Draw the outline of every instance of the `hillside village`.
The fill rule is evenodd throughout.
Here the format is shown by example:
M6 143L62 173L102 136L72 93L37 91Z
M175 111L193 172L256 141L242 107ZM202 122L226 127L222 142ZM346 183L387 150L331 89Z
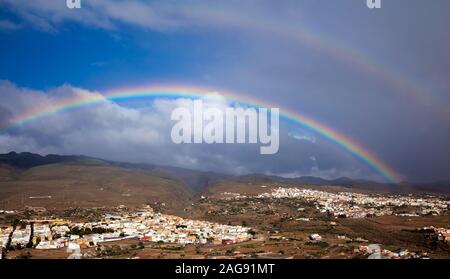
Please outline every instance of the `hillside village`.
M314 204L318 210L323 213L329 213L336 217L349 218L361 218L373 216L393 215L406 216L438 215L450 212L450 201L431 196L427 198L416 198L410 195L406 196L398 195L372 195L350 192L329 193L329 192L309 189L285 188L280 187L271 192L258 195L257 198L264 199L281 199L285 198L292 199L303 199ZM408 208L413 208L407 212L402 212L395 209Z
M22 220L21 227L8 226L0 229L0 245L2 250L11 247L32 247L36 249L57 249L66 247L74 252L73 257L77 258L81 248L95 247L100 243L136 238L145 241L168 243L175 243L183 245L190 244L228 244L246 241L253 237L250 228L225 225L203 221L192 220L170 215L155 213L151 207L147 206L136 212L124 212L120 214L105 214L100 220L93 222L75 223L59 219L43 220Z
M277 254L277 247L283 247L291 242L301 246L292 247L302 253L318 253L313 257L320 257L321 253L334 250L341 251L337 256L344 257L389 258L395 259L414 258L428 258L431 250L412 249L399 245L384 247L380 241L374 241L357 232L350 236L342 226L341 220L360 220L391 216L402 219L425 217L436 217L449 215L450 200L432 196L365 194L349 192L331 192L300 188L288 188L276 187L269 191L253 195L233 192L220 192L218 200L203 194L193 205L206 215L193 215L188 209L184 218L168 214L161 213L148 205L134 209L125 207L71 210L55 215L40 207L27 207L25 211L1 210L0 215L23 216L12 224L0 226L0 248L2 257L12 251L20 251L25 248L35 251L49 251L53 250L66 251L69 258L74 259L89 257L103 257L105 248L130 241L142 247L151 247L168 244L183 250L188 246L196 247L194 252L206 250L199 255L203 257L289 257L289 255ZM408 232L410 238L415 234L432 243L442 243L445 250L450 242L450 228L441 226L411 227ZM223 247L242 244L251 246L259 243L247 252L235 251ZM256 218L251 216L264 216L272 221L256 222L240 218ZM268 223L272 229L268 230L262 223ZM289 229L284 232L282 221ZM292 225L296 228L295 232L291 232ZM295 249L289 253L296 253Z

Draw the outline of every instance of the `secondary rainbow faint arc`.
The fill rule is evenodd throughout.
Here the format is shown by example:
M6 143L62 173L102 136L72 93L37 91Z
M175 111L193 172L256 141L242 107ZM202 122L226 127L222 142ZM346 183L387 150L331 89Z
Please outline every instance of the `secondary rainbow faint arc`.
M0 131L11 128L18 127L53 114L97 104L104 102L108 100L113 102L128 101L141 98L149 98L156 99L161 98L166 99L187 98L191 99L204 97L214 92L217 92L229 101L254 107L280 107L275 104L270 104L265 101L223 90L217 90L204 87L182 86L165 85L163 86L135 87L135 88L116 89L106 94L93 94L81 96L53 103L46 107L42 107L30 110L14 118L7 127L3 127ZM363 161L389 181L395 183L399 183L403 180L401 176L394 171L389 165L384 162L373 153L368 150L348 137L317 121L303 114L284 108L280 108L280 113L283 118L300 125L319 134L325 138L330 140L349 152L354 156Z
M428 88L419 84L414 80L399 72L393 70L391 66L381 64L368 54L353 47L345 44L329 36L322 34L315 30L306 26L299 26L271 20L266 17L262 19L244 16L239 13L226 13L224 10L205 13L198 15L210 21L224 24L238 28L249 28L253 30L258 30L262 32L268 32L279 38L301 44L314 50L322 52L348 65L353 66L367 74L372 75L379 79L384 81L398 90L397 93L413 98L417 104L428 107L433 113L437 114L446 121L450 121L450 107L446 101L433 95Z

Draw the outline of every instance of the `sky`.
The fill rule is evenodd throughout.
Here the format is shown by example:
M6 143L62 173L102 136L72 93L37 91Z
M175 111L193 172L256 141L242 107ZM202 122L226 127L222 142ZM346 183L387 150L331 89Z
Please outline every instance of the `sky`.
M382 0L382 9L368 9L365 0L283 0L247 0L207 1L81 0L82 9L68 9L65 0L0 0L0 127L7 127L18 115L75 96L102 96L119 88L143 87L160 84L214 88L214 92L229 91L261 100L312 118L339 132L377 156L407 181L418 182L450 181L450 37L447 30L450 25L450 2L446 0ZM280 124L280 148L278 154L267 156L259 155L259 145L176 145L169 139L173 123L169 115L175 107L185 104L187 99L140 100L123 103L106 100L98 105L57 113L12 129L0 129L0 152L25 151L43 154L80 154L121 161L153 163L236 174L258 173L291 177L310 175L328 178L348 177L384 181L382 175L362 160L335 142L302 126L282 120ZM221 106L231 105L226 99Z

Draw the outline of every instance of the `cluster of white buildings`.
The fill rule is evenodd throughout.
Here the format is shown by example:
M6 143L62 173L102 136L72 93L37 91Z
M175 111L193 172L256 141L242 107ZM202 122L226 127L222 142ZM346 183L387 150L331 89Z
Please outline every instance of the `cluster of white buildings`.
M17 212L13 210L4 210L0 209L0 214L13 214Z
M31 226L29 225L27 225L23 228L16 228L13 233L12 235L11 242L11 246L20 246L24 247L29 243L31 235Z
M250 240L253 236L249 233L250 229L245 227L224 225L203 221L192 220L170 215L155 213L149 206L136 212L123 212L115 214L106 214L99 220L95 222L75 223L60 220L53 222L40 223L32 220L28 220L33 223L33 232L29 224L23 229L17 229L13 232L11 245L21 244L23 247L31 241L35 249L55 249L67 247L68 251L73 252L72 256L77 257L80 248L94 247L99 243L134 238L138 238L143 241L184 244L225 244L236 243ZM12 228L0 231L0 243L7 243Z
M381 245L377 244L371 244L369 245L362 245L354 252L358 252L368 256L368 259L424 259L428 258L428 253L418 253L410 251L406 249L398 252L393 252L389 250L381 248Z
M0 251L5 248L9 240L9 237L11 233L13 230L12 226L8 226L6 227L0 227Z
M83 224L83 226L90 226L113 230L117 234L130 237L139 237L140 239L155 242L162 242L184 244L205 244L209 242L216 244L241 242L251 239L253 235L249 234L250 228L239 226L232 226L202 221L186 219L180 217L158 213L154 213L150 208L133 213L128 214L107 216L100 222Z
M393 208L398 208L404 206L417 208L414 213L409 213L408 216L417 215L415 216L432 214L437 215L450 210L450 201L446 201L435 197L421 198L416 198L412 196L406 196L396 195L392 196L376 195L368 195L359 193L345 192L333 193L322 191L308 189L288 188L282 188L280 187L269 193L264 193L257 196L259 198L297 198L306 200L314 203L317 209L324 213L328 212L337 217L362 218L369 216L393 215Z
M248 197L249 196L243 195L239 194L241 193L227 192L222 192L221 195L223 200L234 200L247 199Z

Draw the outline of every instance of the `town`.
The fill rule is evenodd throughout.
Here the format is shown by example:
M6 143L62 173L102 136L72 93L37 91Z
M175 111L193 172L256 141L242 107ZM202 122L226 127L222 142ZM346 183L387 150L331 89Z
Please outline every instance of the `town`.
M180 214L170 213L164 203L155 203L134 207L128 206L84 208L71 207L61 210L49 210L43 207L30 206L15 210L0 210L0 245L2 258L67 258L71 259L92 258L232 258L267 258L271 259L308 258L334 258L405 259L418 258L423 259L448 257L450 241L450 232L448 220L450 201L445 197L426 195L403 195L316 190L310 189L300 185L296 187L284 187L276 185L256 185L251 193L243 191L219 191L215 194L203 194ZM392 223L399 224L393 231L388 229Z
M34 220L21 220L19 224L0 228L0 246L3 253L9 249L31 248L40 249L57 249L67 247L72 253L70 258L81 258L80 248L96 247L100 243L117 241L136 238L142 241L146 241L162 243L174 243L183 245L192 244L229 244L247 241L253 237L249 228L238 226L231 226L202 221L191 220L169 215L154 212L151 207L147 206L135 212L124 212L120 214L104 214L100 220L93 222L76 223L60 219Z
M264 193L257 196L257 198L280 199L286 198L297 199L303 199L309 202L313 202L317 209L324 213L329 213L336 217L347 218L361 218L373 216L394 215L405 216L438 215L450 212L450 201L443 200L435 197L430 196L427 198L415 198L410 195L406 196L396 195L369 195L351 192L343 192L333 193L322 191L308 189L288 188L281 188L281 187L269 193ZM412 209L408 211L403 211L398 209L407 209L408 207ZM239 194L236 198L240 198Z

